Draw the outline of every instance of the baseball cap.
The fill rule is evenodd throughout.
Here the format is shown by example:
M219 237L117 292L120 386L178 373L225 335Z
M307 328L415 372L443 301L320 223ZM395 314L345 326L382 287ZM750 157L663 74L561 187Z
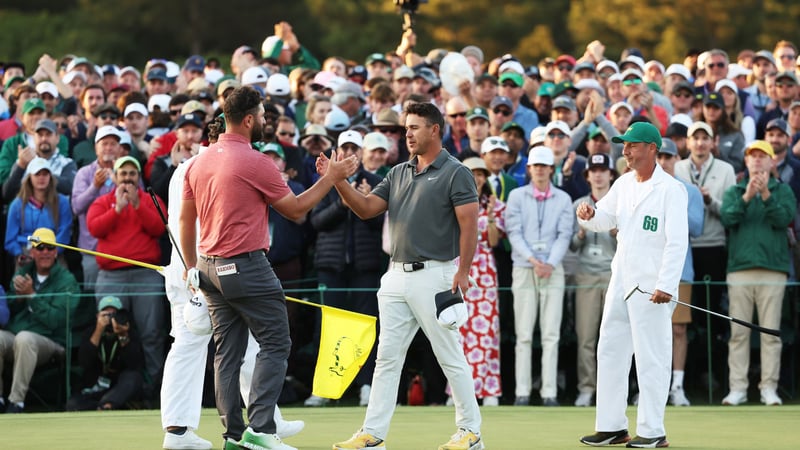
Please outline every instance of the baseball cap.
M141 167L139 161L135 158L131 156L122 156L115 161L113 168L114 172L118 170L124 165L130 163L136 167L137 171L141 171Z
M465 57L472 56L482 64L484 60L484 54L482 50L478 47L474 45L468 45L462 49L460 53Z
M329 136L325 127L321 125L317 124L309 124L306 128L303 134L299 138L299 142L302 143L306 138L316 136L320 137L328 141L329 145L334 145L334 140Z
M685 138L688 134L688 127L681 123L677 122L673 122L668 125L664 136L671 137L681 137Z
M261 53L262 58L267 58L271 57L275 50L275 48L279 42L282 42L282 49L289 49L288 43L281 41L280 37L273 35L268 37L262 42Z
M421 78L428 82L428 83L432 85L432 89L439 88L440 86L440 81L438 77L433 70L427 67L421 67L416 69L414 78Z
M158 107L161 112L168 112L169 103L171 99L170 95L164 94L156 94L151 96L148 100L148 110L151 112L155 111L155 108Z
M690 94L694 95L694 87L687 81L680 81L674 85L672 90L672 94L676 94L677 93L681 90L685 90L690 92Z
M390 63L386 58L383 53L375 52L368 55L365 61L365 65L368 66L378 62L382 63L388 66Z
M597 64L596 69L597 72L601 72L603 69L607 68L611 68L613 69L615 73L619 73L619 67L614 61L606 59Z
M565 108L571 111L576 111L577 109L576 105L574 101L571 97L564 95L559 96L553 100L552 107L553 110L560 108Z
M366 80L368 76L368 72L366 68L362 65L356 65L349 70L347 74L349 80L359 82L357 83L362 84L364 80ZM356 81L360 79L362 81Z
M762 140L755 140L748 145L744 152L746 156L750 151L755 150L759 150L767 154L770 158L774 158L775 156L774 148L772 146L769 142Z
M673 156L677 156L678 154L677 146L674 141L668 138L662 138L662 147L659 149L658 154L667 154Z
M592 72L596 72L595 65L591 62L587 61L583 61L583 62L577 64L574 68L574 72L577 73L583 70L588 70Z
M798 79L793 71L785 71L777 74L775 78L776 80L777 81L781 79L790 79L796 84L798 83Z
M547 131L546 126L539 126L531 130L529 142L530 143L529 147L531 148L544 143L546 137Z
M440 326L449 330L456 330L462 326L468 319L468 312L459 289L454 293L449 290L439 292L435 295L436 315L437 321Z
M42 228L37 228L33 233L31 237L38 238L40 242L31 242L31 247L37 247L43 244L51 244L57 242L55 234L53 230L45 227L40 227Z
M629 68L625 70L621 73L622 80L623 79L624 81L627 77L634 76L637 78L641 79L643 78L643 74L639 69L633 68Z
M593 78L585 78L580 80L573 85L579 90L589 89L593 89L601 94L601 96L605 97L605 91L597 80Z
M42 170L46 170L52 174L52 169L49 163L46 159L40 157L36 157L31 160L26 169L25 174L36 174Z
M353 130L348 130L341 133L338 138L338 142L337 146L341 148L344 144L349 143L353 144L360 148L363 147L363 139L362 135L358 132Z
M65 69L68 72L74 70L77 66L82 65L86 65L93 69L94 66L87 58L83 57L77 57L72 59Z
M225 79L220 82L216 90L217 96L221 96L226 90L230 89L234 89L240 86L239 80L234 79Z
M714 91L720 92L722 87L726 87L730 89L735 93L738 93L738 89L736 85L732 80L728 79L722 79L718 81L714 87Z
M186 125L193 125L199 128L202 128L202 120L199 115L193 112L189 112L191 113L186 113L181 115L178 119L176 123L176 129L181 128Z
M383 133L379 132L370 132L365 135L363 139L363 149L366 151L372 151L378 149L383 149L385 152L389 147L389 143L388 139Z
M148 81L153 80L158 80L167 81L168 80L166 69L161 69L163 68L156 67L147 72L146 78Z
M576 64L576 60L573 56L565 54L562 54L555 59L555 64L558 65L563 62L565 62L569 64L574 67Z
M545 129L545 135L549 134L552 130L558 130L570 137L570 129L568 124L563 121L556 120L548 123Z
M691 79L691 72L685 66L681 64L674 63L667 67L665 72L665 76L673 75L678 75L684 78L685 82Z
M709 92L704 96L703 101L703 105L714 105L720 108L720 109L724 109L724 100L721 95L717 92Z
M587 160L587 166L585 170L587 172L595 168L602 168L610 170L612 169L610 155L603 153L596 153L589 156Z
M98 303L97 308L98 312L108 307L112 307L118 310L123 308L122 302L118 297L114 296L104 296Z
M194 71L197 72L204 72L206 64L205 60L202 56L198 55L191 55L186 61L184 65L184 69L190 72Z
M755 53L753 57L753 61L754 63L759 59L765 59L770 62L775 66L776 62L773 55L770 51L762 49Z
M280 73L272 74L268 79L266 89L267 94L274 96L285 96L290 94L290 85L288 77L284 74Z
M687 129L691 126L694 121L691 116L685 113L679 113L673 115L670 119L670 124L674 123L678 123L684 125Z
M501 128L501 132L505 132L512 129L518 129L521 134L524 138L525 132L525 130L519 123L511 121L513 122L508 122L504 124Z
M465 159L462 163L471 170L482 170L488 175L490 173L486 165L485 161L481 158L473 156Z
M612 115L620 108L624 108L630 112L630 115L634 113L632 106L625 102L621 101L621 102L614 103L609 109L609 114Z
M242 75L241 80L241 84L244 86L256 84L261 83L266 83L268 80L268 74L262 67L258 66L254 66L245 70Z
M769 121L765 127L765 131L768 131L772 129L776 128L785 133L786 135L791 136L791 132L790 128L788 124L784 119L780 118L776 118Z
M506 72L500 75L499 79L499 83L503 83L504 81L509 80L513 82L517 87L523 86L524 82L523 76L519 73L511 71L510 72Z
M27 114L37 109L42 109L40 110L45 111L45 106L42 100L38 98L29 98L24 102L22 109L23 114Z
M206 109L205 105L201 102L197 100L189 100L181 107L180 114L184 115L190 113L201 113L206 114Z
M549 147L543 146L535 146L529 150L527 166L538 164L542 164L550 166L554 166L554 158L553 151Z
M737 63L733 63L728 65L728 72L727 79L734 79L740 76L746 76L751 74L752 70L743 67Z
M188 84L186 90L190 93L195 94L201 91L205 90L209 88L209 82L203 77L197 77Z
M86 76L83 72L79 71L70 71L72 72L67 72L62 79L62 80L65 84L69 84L76 78L81 78L84 82L88 81Z
M38 132L39 130L44 129L48 130L52 133L57 133L57 127L55 123L51 120L46 118L38 121L35 125L34 131Z
M118 129L111 125L105 125L98 129L96 133L94 142L97 143L101 140L109 136L115 136L119 142L121 140L121 136Z
M413 69L405 65L402 65L393 71L393 80L408 79L413 79L415 75Z
M644 66L644 70L647 71L654 67L658 68L660 73L664 73L665 72L665 68L663 64L659 61L655 60L649 60Z
M524 75L525 69L519 61L515 60L507 60L501 64L498 68L498 73L512 72Z
M136 102L137 103L132 103L127 106L124 111L123 117L127 117L133 113L139 113L146 117L149 115L147 108L144 104Z
M508 97L504 96L495 96L490 103L490 109L494 109L498 106L505 106L513 111L513 103Z
M645 63L643 58L635 54L630 54L625 57L621 62L620 60L619 66L622 67L628 64L633 64L637 67L639 71L643 72L645 69Z
M705 122L701 121L696 121L688 128L687 132L687 136L693 136L696 132L701 130L705 132L708 136L713 138L714 134L713 130L710 125Z
M362 87L357 83L350 81L346 81L335 88L333 97L331 99L332 103L340 105L346 102L348 98L353 97L357 98L363 102L365 99Z
M265 154L269 152L274 153L280 157L281 159L286 160L285 153L283 147L278 143L274 142L270 142L265 144L261 150L261 152Z
M556 97L564 94L566 91L571 90L578 91L570 80L565 80L555 85L553 92L553 96Z
M37 92L41 95L46 93L58 99L59 95L58 90L54 83L47 81L43 81L38 83L37 83L35 88Z
M537 92L537 96L543 96L552 97L555 89L555 84L551 82L543 82L540 86Z
M119 109L114 104L110 103L102 103L94 108L92 112L93 116L98 117L103 113L107 113L109 112L114 114L118 117L120 114Z
M478 85L485 81L488 81L494 85L498 85L498 79L494 76L488 73L483 73L475 80L475 84Z
M498 136L491 136L486 138L481 145L481 154L486 154L498 149L510 153L510 150L507 144L503 138Z
M326 116L324 120L324 127L329 130L338 131L342 131L346 129L350 126L350 120L346 112L337 106L333 105L334 106L331 110Z
M489 121L488 113L486 109L481 107L473 107L467 111L467 115L466 117L467 121L471 121L473 119L477 118L481 118Z
M612 142L617 143L630 142L639 143L637 142L654 143L658 149L662 146L662 140L659 131L655 126L647 122L636 122L629 127L623 135L612 137Z
M141 74L135 67L131 66L126 66L121 69L120 70L119 75L120 77L126 74L130 73L134 74L137 78L141 79Z

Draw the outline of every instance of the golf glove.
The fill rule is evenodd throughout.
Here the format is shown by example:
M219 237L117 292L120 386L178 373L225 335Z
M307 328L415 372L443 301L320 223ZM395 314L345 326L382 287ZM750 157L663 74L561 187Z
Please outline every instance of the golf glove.
M187 288L194 292L199 291L200 276L200 272L197 268L193 267L193 268L188 269L187 273L186 284Z

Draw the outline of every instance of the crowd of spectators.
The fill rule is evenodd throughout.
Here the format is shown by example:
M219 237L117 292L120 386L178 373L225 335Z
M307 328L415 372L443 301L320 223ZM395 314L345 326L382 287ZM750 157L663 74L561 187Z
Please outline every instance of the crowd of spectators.
M154 202L166 202L169 180L176 167L198 152L227 95L238 86L251 85L263 95L266 121L262 140L252 146L275 162L296 194L316 182L315 157L336 148L359 157L363 165L350 181L368 193L395 164L408 160L403 111L411 103L432 102L447 118L442 146L472 169L482 193L481 243L479 279L470 295L472 317L486 315L492 327L468 325L475 333L463 333L469 361L491 360L491 369L475 369L476 381L502 369L502 379L475 388L487 407L501 399L527 405L535 388L546 406L577 397L576 406L592 405L596 335L615 245L614 234L587 233L574 222L574 200L599 200L626 167L622 146L611 141L636 121L653 122L675 151L674 176L697 188L703 199L703 231L692 235L689 284L710 277L712 310L752 321L754 306L763 325L779 326L785 281L794 276L797 251L794 215L800 192L800 60L795 44L783 40L770 49L741 51L733 57L722 49L688 50L683 61L654 61L633 47L609 56L600 41L589 42L583 55L555 55L530 64L508 54L491 58L477 45L418 54L413 30L404 32L399 47L354 61L335 56L320 60L302 45L289 24L281 21L259 49L243 45L234 50L229 67L195 54L182 64L154 57L140 69L68 54L58 59L42 54L35 69L16 62L3 62L0 107L0 180L2 184L4 245L2 283L9 293L0 303L0 339L0 369L9 361L14 386L3 409L21 412L33 370L22 354L34 334L49 340L34 367L64 356L66 317L86 337L69 340L87 362L121 327L105 307L126 311L135 345L129 365L142 373L131 389L152 397L157 392L169 338L163 277L148 269L47 245L29 246L28 236L45 233L58 243L160 265L167 264L171 247ZM376 315L375 291L388 262L387 219L358 220L334 191L304 219L292 221L270 211L270 260L286 288L331 288L323 297L326 304ZM748 333L717 319L706 329L705 316L681 319L715 340L717 383L726 363L731 369L729 405L747 401ZM319 319L299 305L288 305L293 343L287 386L310 385ZM741 221L758 219L746 209L753 197L769 213L778 207L764 188L789 185L780 195L783 210L768 222L782 234L761 247L743 243L745 233L759 234L764 224L745 226ZM780 339L762 335L761 401L779 404ZM416 339L407 365L427 376L428 403L445 403L447 390L421 339ZM102 396L92 374L71 407L124 407L118 396ZM749 270L767 270L771 276L769 302L739 285L765 279ZM689 405L683 390L685 354L673 373L673 404ZM577 331L577 359L559 352L559 336ZM767 154L766 175L753 176L750 155ZM369 397L370 362L357 380L362 402ZM465 62L460 72L439 70L444 58ZM577 374L577 384L567 389L565 374ZM705 304L705 293L695 288L694 301ZM676 343L685 341L685 328L677 327ZM694 368L693 380L700 379L704 364ZM307 405L324 404L324 399L308 398ZM540 341L541 365L533 359ZM489 336L476 346L476 334ZM693 300L688 289L681 300Z

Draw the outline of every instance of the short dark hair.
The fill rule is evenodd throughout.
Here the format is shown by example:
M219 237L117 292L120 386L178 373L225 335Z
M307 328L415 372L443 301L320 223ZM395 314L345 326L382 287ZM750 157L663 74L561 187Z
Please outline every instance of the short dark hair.
M436 105L428 102L424 102L422 103L414 103L407 106L405 110L406 115L416 115L424 118L428 126L439 125L439 134L442 138L444 129L444 119L442 114Z
M262 102L261 95L253 88L249 86L242 86L235 89L225 100L223 107L223 111L227 122L236 125L241 124L245 117L250 114L256 115Z

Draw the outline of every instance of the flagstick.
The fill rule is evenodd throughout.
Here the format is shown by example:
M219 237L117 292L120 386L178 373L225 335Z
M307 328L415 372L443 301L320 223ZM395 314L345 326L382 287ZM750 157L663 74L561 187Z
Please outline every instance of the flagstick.
M164 267L130 259L104 253L58 243L46 241L34 236L29 236L27 240L35 244L42 244L51 245L84 253L105 258L108 259L154 270L163 273Z

